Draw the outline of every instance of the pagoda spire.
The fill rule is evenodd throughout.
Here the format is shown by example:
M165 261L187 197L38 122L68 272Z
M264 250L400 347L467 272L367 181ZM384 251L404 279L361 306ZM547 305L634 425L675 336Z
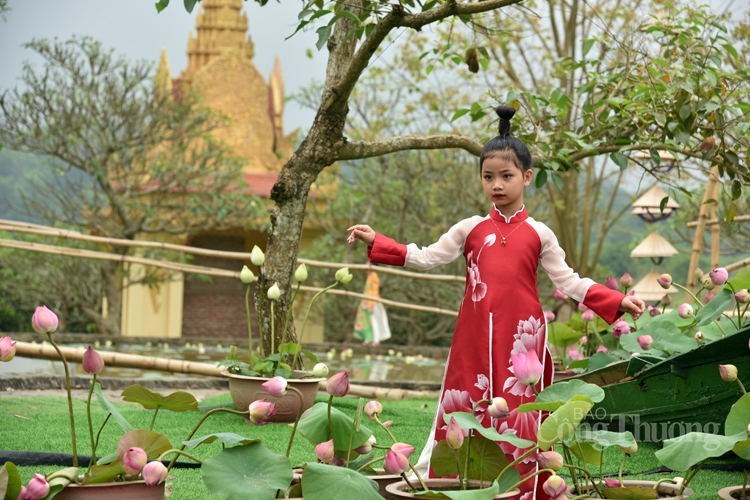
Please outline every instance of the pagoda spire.
M269 80L269 107L268 105L269 117L273 125L274 141L274 151L278 152L278 150L283 138L283 112L285 92L284 85L284 78L279 58L276 56L271 74Z
M169 96L171 99L172 93L172 76L166 48L162 48L160 59L154 82L154 91L157 97Z

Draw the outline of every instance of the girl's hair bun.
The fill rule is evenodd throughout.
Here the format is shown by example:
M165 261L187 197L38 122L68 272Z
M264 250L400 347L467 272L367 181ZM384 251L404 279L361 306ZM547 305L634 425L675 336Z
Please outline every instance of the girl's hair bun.
M499 127L499 136L510 136L510 120L514 115L516 111L512 106L505 105L501 105L496 108L496 111L500 118Z

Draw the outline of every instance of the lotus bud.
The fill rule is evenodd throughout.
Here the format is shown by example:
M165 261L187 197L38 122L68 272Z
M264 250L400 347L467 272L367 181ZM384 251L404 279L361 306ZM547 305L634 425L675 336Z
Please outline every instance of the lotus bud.
M335 274L335 279L343 284L347 284L352 280L353 276L349 272L348 266L338 270Z
M583 312L581 318L583 321L590 322L594 320L594 314L592 310L588 309Z
M535 385L541 378L543 371L543 367L534 349L524 353L520 353L517 355L511 354L511 361L515 377L523 384L529 386Z
M606 278L605 285L606 287L611 289L614 290L618 290L619 286L617 281L616 278L607 276L609 277Z
M324 463L330 463L334 455L334 443L333 439L320 443L315 448L314 453L319 460Z
M145 482L148 486L156 486L165 480L168 474L168 471L161 461L156 460L147 463L142 470L142 475Z
M249 418L252 423L258 425L265 425L267 419L276 414L275 404L271 402L266 402L265 398L251 402L248 408L249 412Z
M625 288L629 288L633 286L634 282L633 278L628 272L624 273L620 279L620 284Z
M385 455L383 466L385 471L389 474L401 474L409 469L409 462L408 458L401 454L388 449Z
M721 286L725 284L728 278L728 271L724 268L716 268L709 273L709 276L712 282L717 286Z
M451 417L447 427L445 440L447 444L450 448L455 450L461 448L464 440L464 436L463 432L456 421L454 417Z
M50 310L45 306L38 306L36 309L32 317L32 326L35 331L40 334L53 333L57 329L59 320L55 313Z
M584 357L582 353L574 346L570 346L568 349L568 357L569 357L571 361L580 360L584 359Z
M638 449L638 447L637 443L634 443L634 444L628 447L626 447L620 446L621 451L626 454L630 456L636 453Z
M267 381L260 386L272 396L275 397L281 397L286 394L287 390L287 380L283 377L279 376L275 376Z
M347 395L350 389L349 378L349 371L343 371L338 373L329 379L326 385L326 391L331 395L335 397L342 397Z
M0 338L0 361L5 362L9 362L14 358L16 351L16 342L13 342L10 336L4 336Z
M269 300L275 301L279 299L281 295L281 291L278 285L278 283L274 283L268 290L267 292L267 296Z
M263 265L265 261L265 256L262 250L256 245L252 248L250 260L254 265L259 267Z
M588 342L588 337L585 335L579 338L579 343L582 345L586 345Z
M328 374L329 370L326 364L322 363L317 363L313 368L312 372L314 377L318 378L322 378L326 376Z
M601 352L608 353L609 351L606 346L602 345L599 345L596 352Z
M545 319L546 317L547 322L551 322L555 320L556 316L554 312L553 311L547 310L548 311L544 311Z
M404 443L398 442L391 445L390 449L395 452L400 454L406 457L410 457L415 450L414 446Z
M707 303L711 301L715 296L716 295L712 292L710 291L706 293L704 297L704 302Z
M654 317L660 314L661 314L659 310L658 309L650 305L646 307L648 307L649 315L652 317Z
M35 473L26 488L25 496L18 496L19 499L23 498L29 500L40 500L45 498L49 495L50 487L46 480L45 476Z
M652 337L648 335L642 335L637 337L637 341L642 350L649 350L653 341Z
M711 290L716 287L714 283L711 279L709 275L704 275L701 279L700 281L702 286L707 290Z
M558 289L556 289L553 294L553 297L558 300L565 300L567 296L563 292Z
M105 365L103 360L100 354L89 345L87 349L83 355L82 362L82 366L85 372L92 374L98 374L104 369Z
M671 305L671 297L668 295L670 294L666 294L661 298L660 303L663 307L667 307L667 306Z
M508 405L505 399L501 397L494 397L488 406L488 412L491 417L499 419L508 418L510 411Z
M122 458L123 464L123 470L128 474L132 476L139 474L146 464L148 460L147 454L142 448L136 447L132 447L127 450Z
M346 462L343 460L339 458L334 455L332 459L331 460L330 465L341 467L346 465Z
M658 284L664 289L667 290L669 289L672 283L672 279L671 275L667 274L661 274L657 279Z
M750 294L747 289L741 289L734 295L738 303L750 303Z
M695 333L694 337L698 344L701 345L704 340L705 339L703 334L699 331Z
M618 488L621 486L620 485L619 481L614 479L607 478L603 480L607 488Z
M364 408L364 412L371 421L375 421L376 418L382 413L383 409L381 403L375 400L371 400L366 404Z
M695 273L694 271L694 276L696 280L701 280L704 275L703 271L700 268L696 268Z
M736 381L738 372L736 366L729 364L725 365L719 365L719 370L721 377L724 381L731 382Z
M715 147L716 142L714 138L709 136L710 137L705 137L701 142L699 146L699 150L703 153L707 153L708 152Z
M300 264L295 272L295 280L301 283L307 280L308 276L308 272L304 263Z
M248 284L253 283L255 279L255 275L254 274L247 266L243 266L243 267L240 273L240 279L244 284Z
M682 318L686 319L692 316L694 311L691 305L687 303L684 303L679 306L678 311L678 315Z
M383 427L391 427L393 424L394 423L393 420L389 420L384 422L381 424Z
M581 311L585 311L589 309L588 308L583 302L579 303L577 308Z
M563 466L563 458L561 454L552 450L549 451L537 453L536 460L540 468L545 469L551 469L555 471L561 470Z
M374 446L376 443L376 439L373 434L366 442L360 446L354 449L354 451L362 455L366 455L372 451Z
M543 483L543 491L553 498L558 497L566 493L568 487L564 480L560 476L553 474Z
M628 334L632 331L631 330L627 322L620 320L615 323L612 332L613 336L618 339L623 335Z

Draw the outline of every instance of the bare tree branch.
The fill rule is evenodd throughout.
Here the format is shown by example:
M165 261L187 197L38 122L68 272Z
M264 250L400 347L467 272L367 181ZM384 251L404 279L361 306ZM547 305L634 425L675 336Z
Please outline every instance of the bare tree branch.
M406 150L457 149L463 149L476 156L480 155L483 145L477 141L471 138L454 134L425 136L409 135L391 138L378 141L357 141L349 142L339 151L338 160L350 160L374 157Z

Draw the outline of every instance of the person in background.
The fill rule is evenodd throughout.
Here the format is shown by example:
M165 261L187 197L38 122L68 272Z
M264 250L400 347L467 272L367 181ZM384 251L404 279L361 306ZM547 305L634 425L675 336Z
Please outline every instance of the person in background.
M371 300L362 300L358 309L354 327L354 338L362 340L364 345L379 345L381 341L389 339L391 335L386 311L382 303ZM363 293L368 296L376 298L380 298L379 290L380 282L378 275L375 271L369 271L366 282L365 288Z

